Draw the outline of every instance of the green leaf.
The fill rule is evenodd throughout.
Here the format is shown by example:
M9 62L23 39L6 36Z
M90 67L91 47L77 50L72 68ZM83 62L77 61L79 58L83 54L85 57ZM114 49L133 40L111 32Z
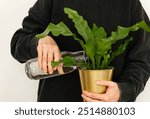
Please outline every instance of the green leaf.
M52 23L49 23L49 24L43 33L39 34L38 33L35 37L39 39L42 38L46 37L48 35L50 31L50 24Z
M63 59L63 63L65 63L62 65L69 67L69 66L73 66L76 65L76 61L73 57L69 56L65 56Z
M89 57L92 63L92 69L95 69L95 57L94 59L95 55L96 49L94 40L90 40L84 45L85 49L85 50L87 57Z
M64 62L61 60L59 61L53 61L52 60L51 65L53 68L60 65L60 64Z
M123 28L125 27L118 26L118 28L116 32L112 32L112 36L114 39L114 41L119 40L124 38L128 36L129 32L129 29L127 28ZM115 40L115 39L116 39L117 40Z
M98 40L96 40L96 43L97 47L96 45L97 51L97 55L101 56L101 57L105 55L111 48L111 44L106 38L102 38Z
M107 34L104 29L103 27L99 27L95 24L93 24L92 32L93 34L95 39L106 38Z
M58 66L63 63L63 66L69 67L72 66L76 66L76 62L77 63L75 59L73 57L69 56L65 56L64 58L58 61L52 61L51 63L52 67L54 67Z
M66 25L62 22L58 23L60 24L55 25L51 23L50 25L51 31L54 36L59 36L61 34L65 36L72 36L73 34Z
M89 40L95 39L94 38L92 32L89 26L88 25L87 21L83 19L83 17L78 14L78 12L69 8L64 8L64 12L67 14L70 19L72 19L73 23L74 23L75 27L80 35L81 35L86 42Z
M150 28L146 23L145 21L140 21L142 22L139 22L134 25L130 27L124 27L118 26L118 27L117 31L111 33L111 36L107 39L111 42L112 42L113 45L116 41L126 38L128 36L130 31L136 31L140 28L148 32L150 32Z
M136 31L140 28L148 32L150 32L150 28L146 23L144 20L142 21L141 21L137 23L131 27L130 26L130 31Z
M111 53L111 57L109 61L108 62L108 66L112 60L116 57L124 52L129 43L129 42L133 40L133 38L129 38L131 39L126 40L125 43L120 45L117 50Z
M52 23L49 24L45 31L41 34L36 35L37 38L42 38L48 35L49 32L53 32L51 33L55 36L59 36L61 34L65 36L72 36L73 34L66 25L62 22L60 22L60 23L56 25Z
M103 60L101 64L100 69L107 69L108 67L108 61L110 57L110 54L108 53L103 56Z

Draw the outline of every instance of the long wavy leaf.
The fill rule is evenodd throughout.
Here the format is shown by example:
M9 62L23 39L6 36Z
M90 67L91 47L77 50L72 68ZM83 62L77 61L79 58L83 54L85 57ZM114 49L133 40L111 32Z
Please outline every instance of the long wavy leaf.
M128 36L130 31L136 31L140 29L140 28L148 32L150 32L150 28L146 23L145 21L140 21L142 22L139 22L134 25L130 27L124 27L118 26L118 27L117 31L113 32L112 33L110 37L107 39L111 42L112 42L113 45L116 41L126 38Z
M87 21L83 19L83 17L78 14L78 12L69 8L64 8L64 12L67 14L70 19L72 19L72 20L74 23L75 27L80 35L81 35L86 42L89 40L93 40L94 38L91 30L89 26L88 25Z
M73 34L66 25L62 22L60 22L60 23L56 25L52 23L50 23L44 32L35 36L38 38L42 38L48 35L50 31L51 32L53 32L51 33L55 36L59 36L61 34L65 36L72 36Z

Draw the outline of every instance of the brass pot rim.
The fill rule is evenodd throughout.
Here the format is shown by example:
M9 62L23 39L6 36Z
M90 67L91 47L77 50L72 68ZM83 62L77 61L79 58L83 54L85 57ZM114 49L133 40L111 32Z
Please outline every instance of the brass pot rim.
M114 67L110 67L112 68L104 69L100 69L96 70L98 69L93 70L87 69L77 69L80 71L105 71L114 70Z

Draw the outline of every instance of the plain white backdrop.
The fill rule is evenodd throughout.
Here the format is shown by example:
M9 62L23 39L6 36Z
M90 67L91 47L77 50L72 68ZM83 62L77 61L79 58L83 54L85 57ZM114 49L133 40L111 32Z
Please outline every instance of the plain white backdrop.
M21 27L21 24L24 17L27 16L29 8L34 4L36 0L0 0L0 42L1 40L0 47L0 96L0 101L36 101L37 96L38 82L39 81L34 81L27 78L25 74L24 68L24 64L21 64L17 62L17 61L13 59L10 53L10 44L11 38L15 31ZM137 101L150 101L150 81L148 81L144 91L138 96ZM146 0L141 0L142 3L149 17L150 17L150 11L149 4L150 6L150 1Z

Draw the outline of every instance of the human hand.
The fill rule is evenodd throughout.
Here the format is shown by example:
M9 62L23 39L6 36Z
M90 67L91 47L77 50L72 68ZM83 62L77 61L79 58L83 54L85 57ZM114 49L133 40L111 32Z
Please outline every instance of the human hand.
M82 96L85 101L90 102L118 102L120 97L120 91L118 86L117 83L110 81L100 80L102 81L97 81L96 84L98 85L102 85L107 86L106 92L103 94L98 94L86 91L83 91L83 92Z
M63 72L62 67L60 66L53 68L52 69L51 62L52 61L59 61L61 58L61 56L59 48L56 43L53 39L52 37L48 36L45 37L41 39L39 39L38 44L37 50L38 52L38 62L39 66L44 73L47 73L52 74L55 69L56 71L56 68L61 75Z

